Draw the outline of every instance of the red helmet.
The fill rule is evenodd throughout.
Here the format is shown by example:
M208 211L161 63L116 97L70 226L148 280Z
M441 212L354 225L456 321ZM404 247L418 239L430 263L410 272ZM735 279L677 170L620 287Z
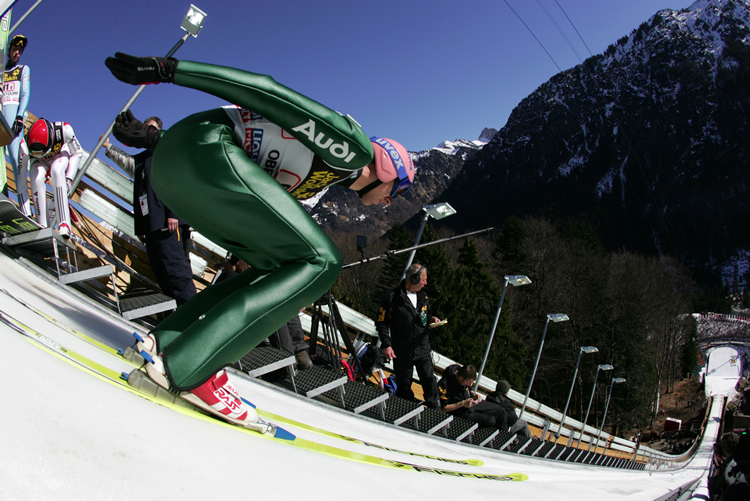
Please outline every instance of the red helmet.
M26 142L29 150L29 154L34 157L43 157L51 152L54 144L53 126L49 121L43 118L39 118L31 126L26 136Z

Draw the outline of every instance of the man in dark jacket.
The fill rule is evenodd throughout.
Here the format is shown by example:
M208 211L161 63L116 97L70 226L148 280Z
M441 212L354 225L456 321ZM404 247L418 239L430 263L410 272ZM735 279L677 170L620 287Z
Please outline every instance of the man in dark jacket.
M427 269L419 264L411 264L406 273L406 277L398 287L386 294L380 306L375 324L381 343L381 351L386 361L393 360L393 364L397 386L396 395L412 401L415 397L411 388L413 371L415 367L423 389L425 405L432 408L439 408L438 394L432 361L429 334L429 325L440 321L437 317L433 316L428 297L423 290L427 283Z
M441 407L444 412L478 423L482 427L493 427L513 434L517 433L527 437L532 437L525 421L517 419L513 405L506 395L511 386L505 381L500 381L497 386L496 392L491 393L486 400L481 400L481 396L476 393L471 389L477 376L475 368L471 365L462 366L455 364L446 368L438 385L441 402Z
M151 163L154 149L147 149L133 156L114 146L106 139L102 146L106 149L106 156L112 160L134 180L134 194L133 198L135 233L146 246L150 266L163 293L175 299L178 307L197 293L192 276L192 270L183 244L189 237L188 227L161 201L154 191L151 184ZM144 122L147 126L162 130L162 121L157 117L151 117Z
M515 407L510 399L507 395L511 387L509 383L505 380L501 380L497 383L495 392L490 393L487 397L487 402L494 403L503 408L504 412L502 420L499 427L497 428L508 431L512 434L519 434L527 437L531 437L531 433L525 420L519 419L515 412Z

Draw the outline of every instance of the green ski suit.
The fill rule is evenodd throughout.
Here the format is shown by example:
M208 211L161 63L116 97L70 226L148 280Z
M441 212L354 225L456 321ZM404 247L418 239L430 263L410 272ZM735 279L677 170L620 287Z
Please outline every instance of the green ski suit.
M163 134L155 150L152 167L152 185L164 203L200 233L251 265L250 269L222 283L209 287L192 298L153 330L170 380L179 391L197 387L222 368L235 362L299 312L301 308L314 302L332 286L341 270L342 260L338 249L294 197L249 156L238 136L236 124L222 108L191 115L180 121ZM174 78L174 84L207 92L258 114L277 125L315 154L315 165L322 165L344 175L328 174L329 183L321 183L318 190L340 181L372 161L373 151L368 137L356 122L275 82L272 78L231 68L180 60Z

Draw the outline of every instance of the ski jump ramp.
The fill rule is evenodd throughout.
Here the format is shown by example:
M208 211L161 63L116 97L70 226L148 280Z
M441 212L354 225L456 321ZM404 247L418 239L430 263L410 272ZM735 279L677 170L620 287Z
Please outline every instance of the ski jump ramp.
M563 462L498 451L412 431L353 414L276 388L266 382L234 377L235 387L270 418L301 439L292 443L258 435L208 418L200 419L143 398L95 374L60 354L61 347L111 369L127 372L134 367L74 335L77 331L108 347L130 346L133 331L143 329L98 305L26 261L1 250L0 255L0 310L44 337L34 340L4 323L0 324L0 377L3 404L0 408L0 498L5 499L186 499L209 499L219 494L234 498L329 499L333 496L358 496L368 499L454 499L468 495L475 499L642 500L703 499L714 443L718 435L725 390L735 376L717 368L715 373L723 382L711 386L714 397L703 443L683 462L651 464L642 471ZM715 351L718 368L732 356ZM21 306L19 299L37 310Z

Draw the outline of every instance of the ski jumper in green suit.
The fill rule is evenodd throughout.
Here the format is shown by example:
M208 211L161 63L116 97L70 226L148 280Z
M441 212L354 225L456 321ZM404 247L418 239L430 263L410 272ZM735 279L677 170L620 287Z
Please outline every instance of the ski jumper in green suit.
M373 148L369 139L353 119L342 115L277 83L269 77L227 67L179 60L172 83L210 93L238 106L201 112L183 119L161 135L153 157L152 185L165 204L200 233L251 265L251 269L197 294L153 330L170 381L178 391L196 388L223 367L234 363L299 312L301 308L314 302L332 286L341 270L342 260L339 250L297 200L311 197L326 187L350 178L373 160Z

